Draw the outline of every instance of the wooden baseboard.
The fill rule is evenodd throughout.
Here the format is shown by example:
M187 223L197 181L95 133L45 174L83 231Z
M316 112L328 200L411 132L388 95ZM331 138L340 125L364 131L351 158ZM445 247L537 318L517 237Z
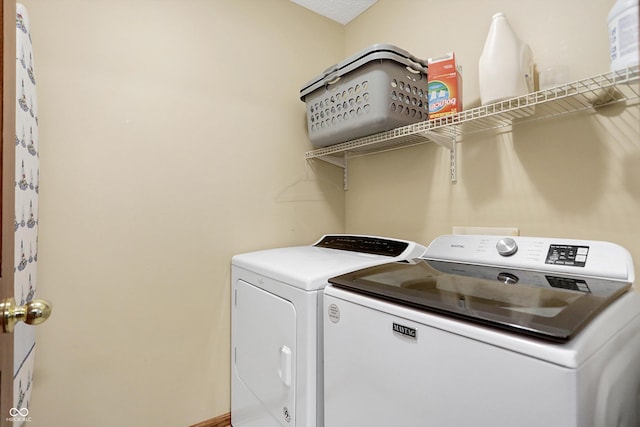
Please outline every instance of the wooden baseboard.
M231 427L231 416L230 412L225 414L221 415L211 419L200 422L189 427Z

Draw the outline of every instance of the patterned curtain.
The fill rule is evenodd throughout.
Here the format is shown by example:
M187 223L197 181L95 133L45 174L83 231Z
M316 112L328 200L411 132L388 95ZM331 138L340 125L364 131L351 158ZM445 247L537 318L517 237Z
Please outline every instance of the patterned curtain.
M36 288L36 273L38 242L39 145L38 144L38 126L36 84L29 20L26 8L22 4L17 4L16 29L17 34L16 67L16 142L15 223L15 271L14 294L17 304L22 305L34 299ZM14 371L14 408L29 408L34 363L35 333L32 326L19 323L15 327ZM24 424L20 422L13 425Z

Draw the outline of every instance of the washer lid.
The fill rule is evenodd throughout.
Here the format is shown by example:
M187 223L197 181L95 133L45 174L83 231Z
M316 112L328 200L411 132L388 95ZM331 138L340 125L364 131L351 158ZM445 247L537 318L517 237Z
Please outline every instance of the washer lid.
M607 306L631 287L629 282L532 271L431 260L422 260L416 263L393 263L365 269L329 279L334 286L413 308L558 342L569 340Z

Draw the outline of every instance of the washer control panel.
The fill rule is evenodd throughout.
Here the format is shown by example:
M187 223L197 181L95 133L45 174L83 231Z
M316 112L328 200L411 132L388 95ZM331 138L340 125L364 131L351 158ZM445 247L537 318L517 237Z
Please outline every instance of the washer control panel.
M433 260L532 270L544 272L553 272L634 282L635 277L632 257L625 248L610 242L585 240L521 236L507 237L488 235L445 235L437 238L430 244L422 258Z

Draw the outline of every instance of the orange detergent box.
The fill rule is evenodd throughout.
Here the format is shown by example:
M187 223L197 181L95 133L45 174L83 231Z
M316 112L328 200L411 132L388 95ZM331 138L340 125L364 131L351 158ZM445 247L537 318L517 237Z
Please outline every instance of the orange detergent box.
M462 80L460 67L456 65L455 56L455 52L450 52L441 57L433 59L429 58L428 63L428 97L429 103L428 108L430 120L457 113L462 111Z

